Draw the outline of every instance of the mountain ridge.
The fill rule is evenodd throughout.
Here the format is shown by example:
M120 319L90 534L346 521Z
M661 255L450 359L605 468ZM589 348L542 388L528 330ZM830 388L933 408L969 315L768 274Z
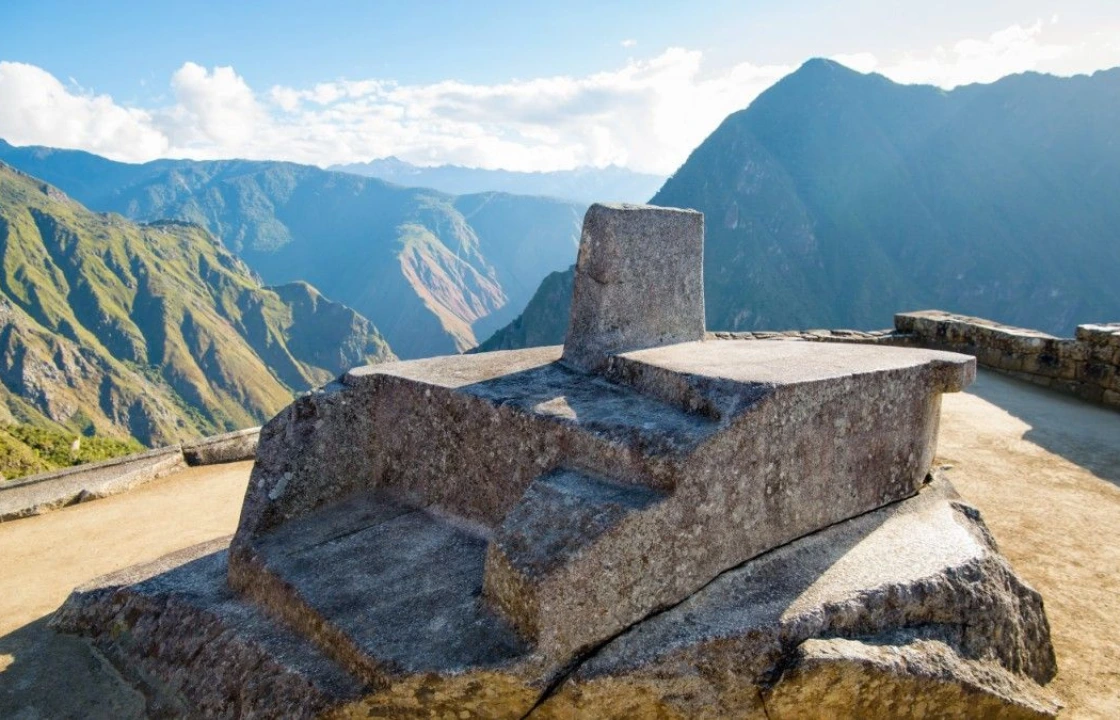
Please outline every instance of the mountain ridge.
M760 95L749 107L729 115L666 182L650 203L703 210L706 216L705 265L708 327L724 331L817 327L889 327L893 312L922 307L939 307L1059 334L1070 332L1076 322L1120 316L1120 289L1113 279L1120 264L1120 209L1113 200L1120 178L1120 68L1065 79L1033 72L947 91L931 86L899 85L882 76L862 74L831 61L813 59ZM527 327L548 327L547 342L561 342L554 317L521 316L518 333L507 327L479 347L515 346ZM552 303L548 312L567 315L567 304Z
M664 176L637 172L615 165L600 167L585 166L570 170L529 172L466 167L452 164L429 166L419 166L391 156L364 162L333 165L327 169L377 178L405 186L430 188L458 195L492 191L559 198L583 203L600 202L638 202L652 195L664 183Z
M0 424L32 425L51 431L160 444L261 423L288 403L294 393L318 386L354 365L393 359L392 351L373 325L349 308L330 301L306 283L264 288L241 261L199 226L179 222L134 223L119 215L94 213L49 184L0 163Z
M350 306L377 326L398 355L405 358L458 352L467 349L515 316L544 276L573 262L583 205L547 198L491 193L457 196L291 163L243 160L215 161L160 160L133 166L78 151L0 145L0 159L61 187L89 207L143 221L171 218L194 222L218 236L269 285L305 279L333 299Z

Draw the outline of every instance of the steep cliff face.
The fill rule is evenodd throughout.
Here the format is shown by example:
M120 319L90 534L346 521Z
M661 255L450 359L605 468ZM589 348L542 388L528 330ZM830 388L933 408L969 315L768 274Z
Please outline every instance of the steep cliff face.
M391 358L393 354L372 324L349 308L328 301L307 285L264 289L242 262L199 226L175 222L138 225L119 216L92 213L51 186L0 164L0 408L1 420L157 444L182 438L257 424L288 404L293 393L325 382L351 366Z
M0 159L55 184L95 210L116 212L141 221L175 218L198 224L220 238L269 284L306 280L332 298L345 303L375 323L402 358L446 354L468 349L510 320L522 309L541 280L550 272L564 268L574 260L583 204L553 199L491 192L456 197L428 189L399 187L377 179L281 162L220 161L204 162L162 160L140 165L117 163L85 153L45 148L15 148L0 141Z
M719 331L819 327L886 328L897 310L936 307L1068 335L1076 322L1120 317L1120 286L1114 279L1120 264L1120 207L1114 195L1120 178L1120 69L1070 79L1028 74L946 92L931 86L900 86L878 75L862 75L830 61L814 60L761 95L749 108L727 117L651 200L652 204L698 209L706 215L705 276L708 327ZM562 341L566 303L532 305L518 322L523 334L535 327L545 344Z
M574 277L574 270L570 268L564 271L552 273L542 283L522 314L508 325L495 333L478 347L479 351L505 350L559 344L563 342L567 329Z

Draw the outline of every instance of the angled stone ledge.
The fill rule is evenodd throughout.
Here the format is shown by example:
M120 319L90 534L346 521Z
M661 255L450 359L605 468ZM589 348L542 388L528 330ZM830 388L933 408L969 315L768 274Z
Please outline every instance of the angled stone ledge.
M586 622L606 586L623 581L629 589L650 569L643 562L650 553L648 548L630 546L618 547L628 524L634 524L638 515L665 499L665 495L647 487L611 483L569 470L559 470L534 481L495 533L487 552L484 593L532 643L539 645L567 645L557 634L570 630L569 621ZM633 618L624 605L600 608L604 614L624 613L623 623Z
M1060 706L1039 685L1053 678L1056 667L1041 597L1014 574L995 548L976 510L960 503L947 481L938 479L916 497L839 524L772 551L723 574L682 603L639 624L602 647L541 702L529 717L554 720L592 716L611 720L632 717L743 718L862 717L968 717L967 707L986 707L997 717L1053 717ZM925 710L908 715L900 697L926 703ZM823 688L818 671L838 681ZM939 697L956 703L942 708L933 704ZM859 708L887 710L864 715Z
M364 687L305 638L279 625L252 603L237 597L225 584L228 537L178 552L151 563L108 575L76 589L50 621L55 630L84 637L147 697L149 714L154 717L259 717L314 718L328 710L360 699Z

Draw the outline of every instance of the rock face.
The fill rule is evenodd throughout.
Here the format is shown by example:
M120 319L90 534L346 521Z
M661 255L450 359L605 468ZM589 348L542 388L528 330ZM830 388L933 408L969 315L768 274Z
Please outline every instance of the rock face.
M1045 717L1056 713L1056 705L1035 685L1050 680L1056 669L1040 596L1022 583L998 553L976 510L960 502L944 478L937 478L916 497L839 524L775 550L727 572L682 603L642 623L608 643L567 678L537 712L544 718L604 717L759 718L836 717ZM984 705L1001 709L990 716L966 711Z
M703 215L697 212L647 206L595 204L587 211L576 269L576 278L563 361L575 367L593 371L602 369L612 355L622 352L703 339L705 331L703 279Z
M742 717L800 703L837 683L854 693L847 709L898 702L879 690L987 705L1046 715L1055 709L1036 686L1055 673L1041 598L1014 577L971 508L958 504L944 482L927 487L942 394L971 382L975 361L952 353L857 345L709 339L656 346L656 323L664 312L674 340L696 328L671 323L703 302L682 297L662 305L651 295L641 322L633 289L622 287L624 332L602 322L602 302L577 304L567 347L429 359L360 368L290 406L264 427L238 530L230 547L132 585L132 577L108 578L76 593L55 620L61 629L90 636L112 659L189 706L217 715L328 713L341 717L623 717ZM649 231L656 240L693 242L697 218L649 207L592 210L584 235L595 272L577 275L577 284L626 283L620 246ZM264 664L277 669L266 681L308 688L270 706L256 684L252 711L230 698ZM190 661L180 623L212 628L222 661L204 668ZM309 669L329 660L353 685L320 682ZM682 274L698 273L699 253L677 249ZM208 685L194 675L219 666L222 679ZM227 566L228 589L216 579Z

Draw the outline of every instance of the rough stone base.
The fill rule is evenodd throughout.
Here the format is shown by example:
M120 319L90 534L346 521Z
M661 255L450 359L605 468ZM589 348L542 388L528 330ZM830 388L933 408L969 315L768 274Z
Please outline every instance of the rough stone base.
M724 573L683 602L643 620L579 659L569 672L547 688L519 682L510 673L488 671L470 647L457 645L461 612L442 627L426 627L430 643L461 647L460 662L429 668L405 647L398 651L414 665L396 668L397 681L387 687L361 680L325 656L319 648L232 594L226 586L224 543L212 544L99 580L75 592L52 620L58 630L85 636L149 698L154 714L223 717L415 717L446 716L482 718L582 718L1011 717L1053 717L1059 705L1040 687L1057 672L1041 597L1016 576L999 553L975 510L959 501L948 482L937 478L915 497L833 526L776 549ZM479 568L476 580L459 579L468 594L482 582L479 554L466 546L459 554ZM369 605L387 613L385 585L367 588ZM309 564L300 571L320 583L331 567ZM345 539L322 537L307 542L338 543Z

